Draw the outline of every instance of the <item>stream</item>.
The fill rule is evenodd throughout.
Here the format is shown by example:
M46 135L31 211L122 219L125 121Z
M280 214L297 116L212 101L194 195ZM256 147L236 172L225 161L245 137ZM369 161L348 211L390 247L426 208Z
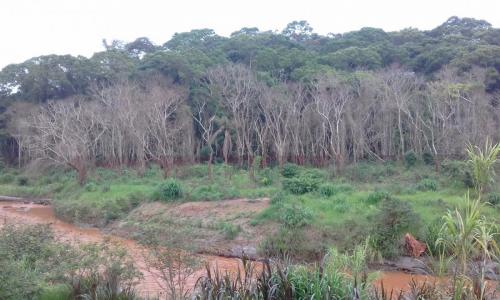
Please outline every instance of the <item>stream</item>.
M0 228L4 223L23 224L50 224L57 238L62 241L73 243L97 243L105 241L110 241L126 248L138 268L143 274L143 278L136 287L138 293L143 296L148 297L153 297L162 296L162 283L158 276L148 270L144 261L144 257L142 253L144 249L134 241L105 233L99 229L95 228L83 228L60 220L55 216L51 206L45 205L0 201ZM408 291L410 288L409 284L414 280L418 283L431 282L437 279L431 276L419 275L413 275L402 272L390 271L392 272L381 272L381 277L374 282L379 286L382 280L384 289L389 292L392 290L394 294L399 294L400 291ZM199 255L199 259L209 264L213 267L216 265L224 272L236 272L241 265L241 260L234 258L229 258L207 255ZM197 280L205 271L203 262L202 267L191 276L186 284L190 288L194 287Z

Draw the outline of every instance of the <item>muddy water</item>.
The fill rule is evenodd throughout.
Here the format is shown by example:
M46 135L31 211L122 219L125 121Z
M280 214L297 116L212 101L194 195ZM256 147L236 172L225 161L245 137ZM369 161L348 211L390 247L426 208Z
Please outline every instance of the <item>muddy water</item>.
M72 243L96 243L106 241L110 241L118 244L126 248L135 261L136 265L144 275L143 279L137 287L138 292L142 295L152 297L161 296L161 288L163 284L154 273L149 272L145 266L144 259L142 254L144 249L134 241L106 234L95 228L82 228L62 221L56 218L51 207L34 204L24 204L0 201L0 228L4 223L27 224L50 224L59 239L65 241ZM381 272L381 276L373 284L380 289L382 281L385 290L389 293L392 291L395 298L401 292L407 292L411 290L410 285L413 280L419 285L426 283L431 283L446 284L446 279L436 279L435 277L422 275L414 275L401 272ZM213 256L201 256L200 254L199 258L213 266L217 265L221 270L225 270L229 272L236 272L241 265L240 260ZM200 269L190 278L187 284L189 288L193 287L198 277L204 273L204 269Z
M148 271L145 265L143 255L144 249L134 241L106 234L96 228L82 228L62 221L56 218L51 207L34 204L24 204L0 201L0 228L4 223L25 224L50 224L56 235L60 240L72 243L97 243L105 241L109 241L125 247L142 273L144 277L136 288L141 295L152 297L161 296L162 286L165 286L154 273ZM214 256L200 256L198 257L203 261L213 266L217 265L222 271L235 272L241 264L239 260ZM204 273L204 269L200 269L188 280L187 285L190 289L194 286L198 277ZM206 265L202 262L201 266Z

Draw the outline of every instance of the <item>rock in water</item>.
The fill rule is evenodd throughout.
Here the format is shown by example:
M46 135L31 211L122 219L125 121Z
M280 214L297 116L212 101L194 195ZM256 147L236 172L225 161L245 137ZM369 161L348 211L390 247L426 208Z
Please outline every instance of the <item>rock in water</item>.
M415 239L410 233L406 233L405 238L405 246L409 256L416 257L420 257L426 250L426 245L423 243Z

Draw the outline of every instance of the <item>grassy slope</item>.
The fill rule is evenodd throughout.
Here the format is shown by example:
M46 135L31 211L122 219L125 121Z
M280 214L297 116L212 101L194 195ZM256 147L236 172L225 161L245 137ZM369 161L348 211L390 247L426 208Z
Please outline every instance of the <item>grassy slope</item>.
M446 174L437 176L431 166L419 165L409 169L397 164L373 164L361 163L347 169L341 177L330 178L327 170L316 170L322 177L321 181L341 188L333 196L325 197L316 191L300 195L287 195L286 200L288 204L297 204L311 212L313 217L311 223L307 228L316 239L321 240L322 244L337 243L341 246L350 247L361 239L370 228L370 217L378 211L378 204L366 201L370 194L378 190L383 190L402 200L410 202L425 225L440 217L448 210L460 204L467 190L461 181ZM127 170L116 171L105 169L98 169L90 174L88 182L85 186L79 186L72 172L61 170L53 170L41 176L22 174L14 170L4 171L0 177L0 194L26 196L45 196L55 198L55 210L61 217L74 222L90 223L102 226L110 221L125 218L131 210L143 202L151 199L163 180L160 170L156 168L150 168L143 177L138 177L135 171ZM253 181L247 171L221 165L214 166L214 181L208 181L206 165L179 168L174 175L181 184L183 189L182 201L212 201L224 199L271 197L282 190L281 182L283 178L276 169L259 172ZM272 204L268 209L253 217L252 225L266 224L279 224L281 210ZM438 184L435 191L422 189L421 185L424 180L430 180ZM499 208L489 207L484 210L485 215L495 218ZM415 234L419 234L423 229L416 227ZM312 169L301 168L301 172L308 172Z

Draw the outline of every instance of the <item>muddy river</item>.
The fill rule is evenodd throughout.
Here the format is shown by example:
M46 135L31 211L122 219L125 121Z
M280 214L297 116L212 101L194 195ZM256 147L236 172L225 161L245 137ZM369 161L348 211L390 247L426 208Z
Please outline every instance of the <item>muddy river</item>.
M143 274L144 277L136 288L141 295L150 297L160 296L162 283L155 274L148 271L145 266L142 247L132 240L127 239L107 234L96 228L83 228L67 223L56 218L51 207L37 204L26 204L14 202L4 202L0 201L0 224L8 223L23 224L50 224L58 239L72 243L82 243L110 241L125 247L133 258L137 266ZM401 272L382 272L381 276L376 282L378 285L383 279L384 288L397 294L401 291L407 291L412 280L419 282L431 282L436 279L430 276L414 275ZM199 258L203 261L213 266L217 265L220 269L230 272L236 271L241 265L239 259L228 258L213 256L200 255ZM187 284L189 287L193 287L198 277L204 273L204 267L195 273L189 280ZM203 266L206 264L199 264Z

